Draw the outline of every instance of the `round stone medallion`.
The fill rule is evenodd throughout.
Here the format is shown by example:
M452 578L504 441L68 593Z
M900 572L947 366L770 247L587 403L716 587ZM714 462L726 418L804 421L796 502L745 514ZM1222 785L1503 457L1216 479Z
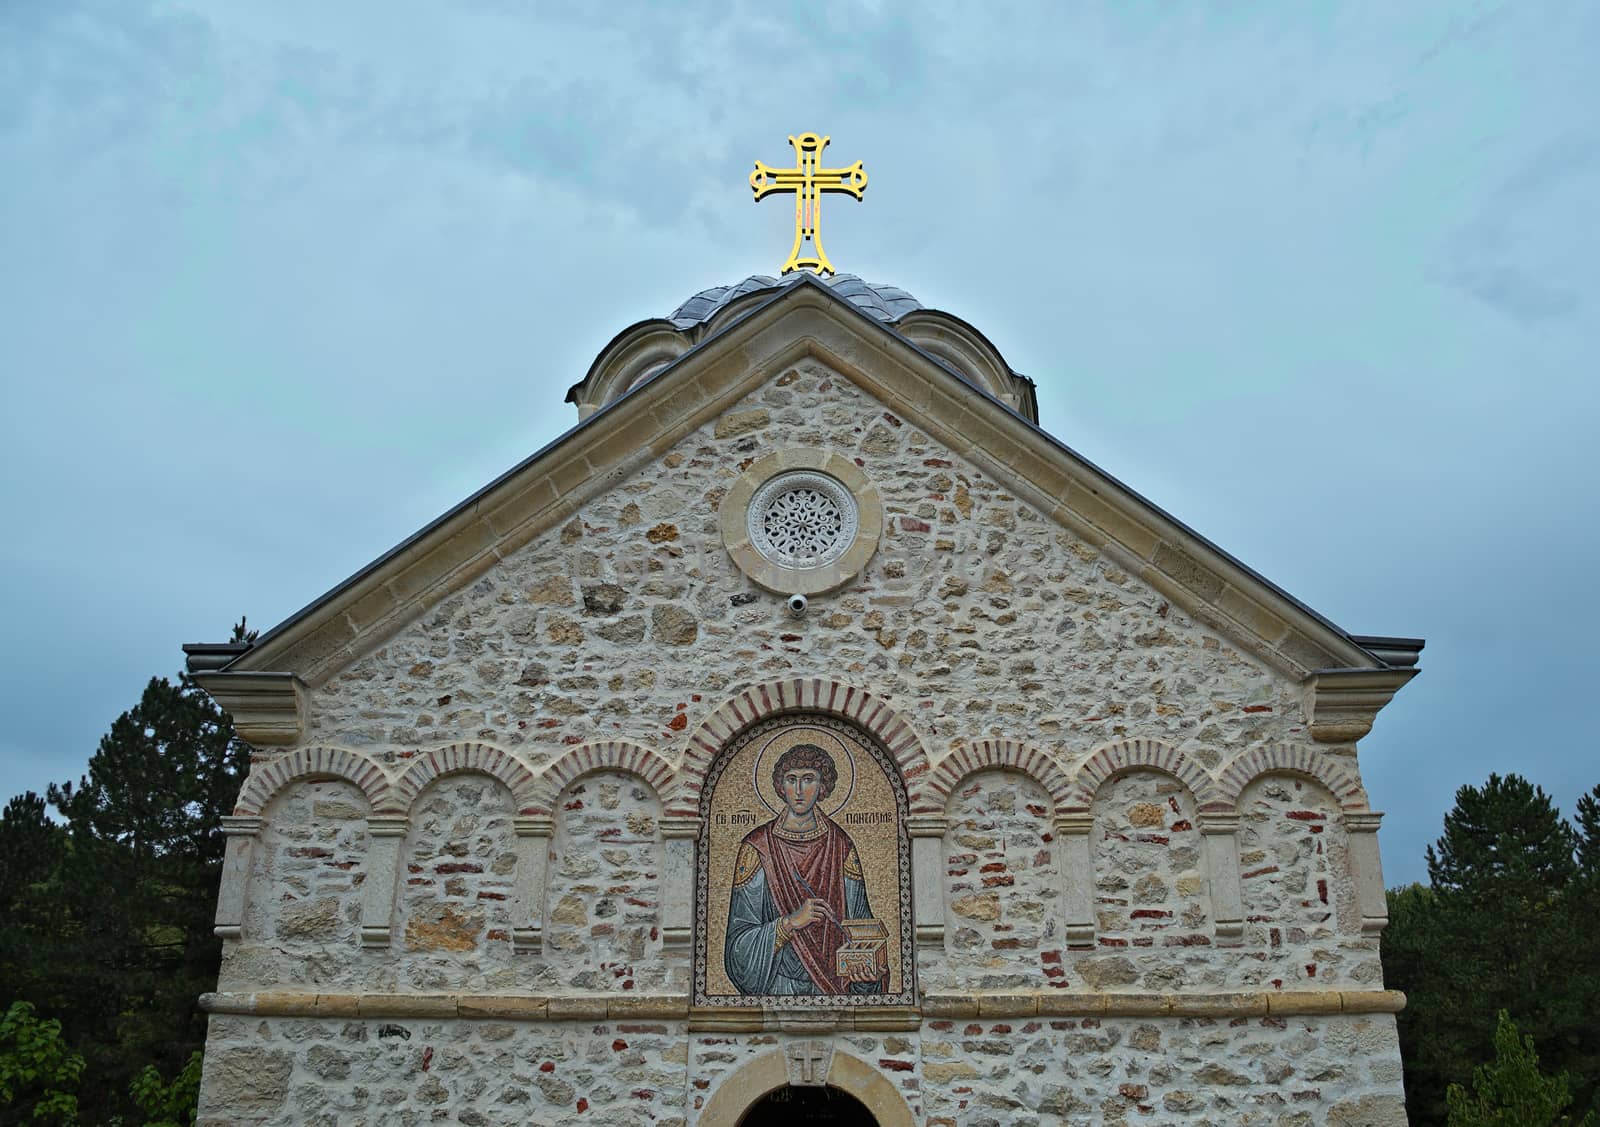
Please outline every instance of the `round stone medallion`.
M732 484L721 502L719 522L724 543L735 564L757 585L773 593L811 595L836 590L855 578L873 555L882 536L883 512L878 493L861 468L842 455L812 448L793 448L770 453L747 467Z
M854 541L858 526L858 508L849 490L831 476L816 471L798 470L777 474L756 491L747 510L747 530L751 542L760 554L781 567L802 570L824 567L838 560Z

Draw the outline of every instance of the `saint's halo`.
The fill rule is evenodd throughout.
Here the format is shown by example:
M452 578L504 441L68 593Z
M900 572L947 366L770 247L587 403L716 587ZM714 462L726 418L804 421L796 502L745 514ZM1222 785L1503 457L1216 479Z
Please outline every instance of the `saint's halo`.
M855 783L855 769L853 756L848 746L834 734L822 728L803 725L781 729L764 742L756 754L752 770L752 780L756 796L773 815L780 815L783 811L782 806L775 806L771 792L770 764L774 758L797 744L808 743L822 748L833 760L837 774L837 783L829 798L834 800L831 807L823 812L831 819L849 802Z

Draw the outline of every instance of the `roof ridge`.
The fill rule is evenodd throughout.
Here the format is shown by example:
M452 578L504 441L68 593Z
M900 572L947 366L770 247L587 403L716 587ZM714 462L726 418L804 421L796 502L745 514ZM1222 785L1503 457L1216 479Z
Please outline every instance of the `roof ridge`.
M730 304L748 295L775 290L795 284L804 278L826 287L877 320L892 324L908 313L925 307L918 299L902 287L868 281L853 273L834 274L825 278L805 272L794 272L776 277L762 274L752 274L738 282L702 289L684 301L665 318L679 330L691 328L709 321Z

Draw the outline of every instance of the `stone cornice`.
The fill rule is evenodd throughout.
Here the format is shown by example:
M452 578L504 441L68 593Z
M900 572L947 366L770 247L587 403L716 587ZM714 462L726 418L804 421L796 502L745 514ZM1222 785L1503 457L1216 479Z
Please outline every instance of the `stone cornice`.
M921 999L924 1018L1006 1018L1074 1016L1117 1017L1227 1018L1278 1015L1397 1013L1405 1007L1406 997L1402 992L1391 990L1298 990L1290 991L1162 994L1150 993L1107 993L929 994Z
M778 1010L691 1007L687 994L533 995L325 993L273 990L254 992L222 992L202 994L199 1005L206 1013L261 1017L481 1019L543 1022L667 1020L686 1021L696 1028L750 1031L768 1029L915 1029L927 1020L1077 1017L1208 1018L1397 1013L1405 1007L1405 994L1392 990L1330 990L1167 994L1035 992L995 994L931 994L923 997L921 1007L820 1010Z
M942 839L949 830L949 818L942 813L936 814L917 813L909 816L906 821L907 834L912 838L933 838Z
M478 578L502 558L573 515L588 500L796 362L815 357L841 373L900 415L996 477L1020 497L1100 548L1204 623L1226 634L1269 665L1299 680L1318 668L1369 666L1375 660L1350 637L990 396L962 380L931 354L874 321L820 284L794 284L732 321L655 377L518 466L261 639L229 667L236 670L291 670L315 687L441 599Z
M1420 672L1415 668L1381 669L1320 669L1305 680L1305 713L1313 739L1322 743L1349 743L1361 739L1370 732L1378 712L1392 699L1396 692Z
M1241 815L1233 811L1201 810L1197 815L1200 832L1204 835L1230 835L1236 833L1241 823Z
M305 684L292 672L211 672L195 674L192 679L211 696L220 708L231 716L236 733L247 742L260 746L290 745L298 742L304 729L305 711Z

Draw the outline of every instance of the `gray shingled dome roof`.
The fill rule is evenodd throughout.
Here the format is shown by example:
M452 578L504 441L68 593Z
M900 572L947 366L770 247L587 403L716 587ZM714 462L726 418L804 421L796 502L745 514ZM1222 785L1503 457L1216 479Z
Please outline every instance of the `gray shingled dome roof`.
M909 312L922 308L921 303L909 293L897 287L867 282L854 274L838 274L821 279L837 293L869 315L885 323L893 323ZM734 285L713 287L699 292L682 303L668 318L679 329L689 329L708 320L728 304L748 294L797 282L803 276L799 271L777 278L764 275L753 275Z

